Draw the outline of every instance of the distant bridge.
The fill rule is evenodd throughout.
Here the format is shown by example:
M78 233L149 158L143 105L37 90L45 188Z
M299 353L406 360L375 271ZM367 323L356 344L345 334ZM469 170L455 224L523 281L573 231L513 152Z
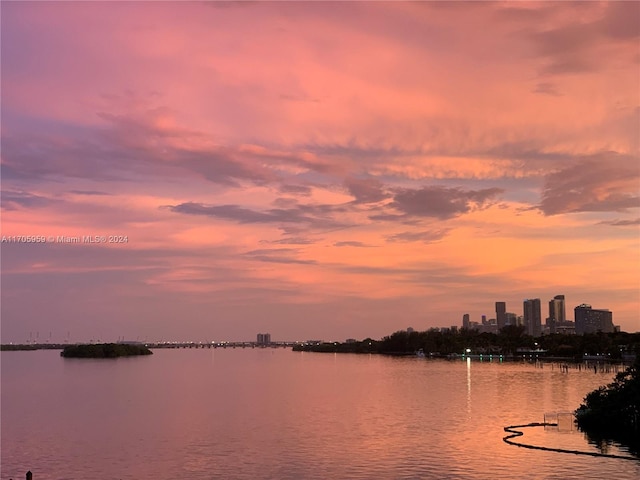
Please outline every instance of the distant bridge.
M290 348L296 345L303 344L307 342L293 342L289 341L273 342L266 344L260 344L256 342L153 342L107 342L95 341L86 344L115 343L144 345L151 349L168 348L178 349L195 348L215 348L234 348ZM67 346L76 343L27 343L23 344L1 344L1 351L16 350L64 349Z
M301 343L302 342L291 342L284 341L280 342L272 342L265 344L254 342L140 342L151 349L160 348L247 348L290 348Z

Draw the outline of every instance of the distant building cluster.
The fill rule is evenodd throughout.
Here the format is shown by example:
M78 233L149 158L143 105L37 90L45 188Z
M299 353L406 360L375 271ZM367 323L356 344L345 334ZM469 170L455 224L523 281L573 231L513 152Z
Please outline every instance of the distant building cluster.
M523 315L519 316L507 311L506 302L495 302L495 318L487 319L486 315L482 315L481 322L471 321L469 314L464 314L462 320L462 328L479 331L481 333L496 333L506 326L512 325L524 326L526 334L536 337L547 334L559 333L583 335L583 334L601 332L607 333L614 332L616 328L613 323L613 315L611 311L606 309L594 309L588 304L582 304L574 307L574 320L566 320L565 295L557 295L548 302L548 315L542 325L542 315L541 302L540 298L530 299L525 299L523 303Z

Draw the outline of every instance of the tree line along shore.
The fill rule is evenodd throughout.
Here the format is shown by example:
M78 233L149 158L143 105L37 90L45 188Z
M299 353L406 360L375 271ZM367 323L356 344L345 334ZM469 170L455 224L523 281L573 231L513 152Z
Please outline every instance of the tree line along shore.
M498 333L479 333L474 330L461 329L456 331L447 331L429 330L420 332L416 331L398 331L380 340L368 338L361 341L335 342L310 342L294 346L293 350L334 353L374 353L394 355L415 355L417 351L432 357L448 357L465 354L470 355L494 355L506 358L520 358L533 354L538 358L561 359L568 361L583 361L585 356L614 361L628 360L640 353L640 333L615 332L611 333L597 333L581 335L552 334L539 337L532 337L524 333L524 326L506 326Z

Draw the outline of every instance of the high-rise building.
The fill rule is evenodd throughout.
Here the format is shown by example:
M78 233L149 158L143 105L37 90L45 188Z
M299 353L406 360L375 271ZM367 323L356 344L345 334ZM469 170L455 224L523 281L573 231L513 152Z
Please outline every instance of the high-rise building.
M565 307L565 299L564 295L556 295L549 303L549 315L546 322L549 329L550 333L556 333L556 329L558 325L563 325L566 320Z
M496 321L498 330L502 329L506 324L506 302L495 302L496 316Z
M614 327L612 317L612 312L608 310L592 309L591 305L586 304L582 304L574 308L575 320L575 334L582 335L586 333L595 333L599 331L606 333L610 333L614 331Z
M464 314L463 316L462 325L464 329L469 329L470 325L470 315L468 314Z
M541 325L541 304L540 299L526 299L523 304L524 322L527 334L536 337L540 336L542 332Z
M270 345L271 343L271 337L269 333L261 333L257 334L257 344L260 345Z

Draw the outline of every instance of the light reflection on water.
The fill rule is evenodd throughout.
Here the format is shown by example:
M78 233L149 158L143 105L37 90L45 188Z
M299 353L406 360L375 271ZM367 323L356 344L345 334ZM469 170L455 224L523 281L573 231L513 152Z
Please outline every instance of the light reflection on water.
M35 479L131 479L144 478L175 479L424 478L482 479L487 478L600 478L615 471L618 479L640 478L640 463L522 449L502 443L503 426L543 421L544 412L574 410L587 392L612 380L614 374L543 369L526 364L465 361L434 361L416 358L298 353L282 349L157 350L151 357L110 360L61 359L56 351L2 352L2 479L21 478L31 468ZM521 441L552 447L595 451L580 432L542 428L528 429Z
M467 412L470 416L471 412L471 358L467 358L466 360L467 374Z

